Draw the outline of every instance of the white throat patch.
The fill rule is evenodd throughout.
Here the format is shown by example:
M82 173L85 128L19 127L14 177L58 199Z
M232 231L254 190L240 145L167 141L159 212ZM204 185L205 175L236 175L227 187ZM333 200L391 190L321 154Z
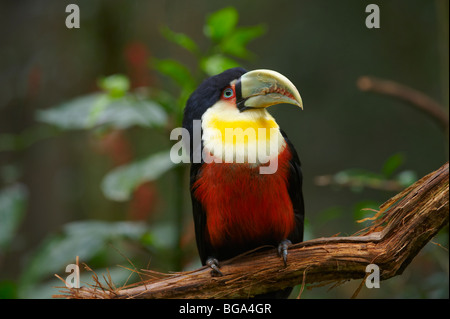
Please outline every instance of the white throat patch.
M240 112L234 105L228 102L221 100L208 109L202 116L202 139L204 147L204 152L209 153L217 161L228 163L245 163L257 165L264 164L278 155L285 148L285 142L278 125L272 116L264 109L253 109Z

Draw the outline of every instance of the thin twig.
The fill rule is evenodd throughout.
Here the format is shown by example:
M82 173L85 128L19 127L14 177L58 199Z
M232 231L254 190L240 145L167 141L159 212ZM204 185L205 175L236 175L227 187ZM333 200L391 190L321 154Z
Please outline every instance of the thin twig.
M402 84L393 81L367 76L362 76L357 81L357 85L360 90L364 91L368 91L391 96L407 102L414 107L430 116L434 120L448 133L449 129L449 117L444 110L445 108L439 103L427 95L419 91Z

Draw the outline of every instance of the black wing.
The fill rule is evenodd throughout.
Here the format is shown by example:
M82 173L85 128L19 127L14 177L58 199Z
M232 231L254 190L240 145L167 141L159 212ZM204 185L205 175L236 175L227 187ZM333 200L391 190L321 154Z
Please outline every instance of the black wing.
M208 257L211 257L213 249L209 242L209 236L205 233L207 232L206 221L206 213L203 208L202 204L195 198L193 186L195 182L198 178L203 163L192 163L190 171L190 186L192 205L194 222L196 239L197 246L201 261L204 266Z
M292 159L290 161L290 170L288 182L289 183L288 188L289 195L292 203L295 216L296 223L295 228L288 238L292 243L297 243L303 241L304 223L304 202L302 190L302 179L303 179L299 157L293 145L288 138L284 131L280 130L282 135L283 136L292 155Z

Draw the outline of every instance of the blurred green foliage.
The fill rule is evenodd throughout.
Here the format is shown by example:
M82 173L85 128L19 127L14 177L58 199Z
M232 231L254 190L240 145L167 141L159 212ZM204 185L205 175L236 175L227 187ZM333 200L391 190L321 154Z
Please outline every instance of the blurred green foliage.
M49 109L36 111L36 120L57 130L49 134L42 134L43 138L74 130L84 130L101 137L103 133L113 130L125 130L137 127L150 130L149 134L161 134L181 125L185 101L204 77L216 74L241 64L235 59L245 60L254 57L245 46L252 40L262 35L265 29L262 25L250 27L237 27L239 13L231 6L210 14L207 18L204 27L204 33L212 45L203 53L195 42L186 34L174 32L166 26L161 29L161 34L168 40L192 53L197 61L197 69L192 70L177 60L152 58L149 62L150 68L171 79L176 87L176 93L150 87L130 91L130 81L125 75L117 74L100 78L97 83L100 92L78 97ZM151 225L129 221L107 222L92 220L68 223L59 233L50 235L30 257L16 289L10 281L0 283L0 292L5 297L16 293L20 297L35 297L38 290L48 297L52 286L58 285L57 279L49 280L56 273L60 272L67 264L74 263L75 256L79 256L82 261L90 264L106 266L110 264L108 248L114 247L118 249L126 242L142 249L148 254L158 254L158 264L166 264L165 268L172 270L182 270L182 253L180 246L184 207L189 207L190 203L184 201L182 194L186 186L182 181L188 166L174 163L170 160L168 149L150 153L145 157L117 167L106 174L100 184L104 195L112 201L128 201L136 188L143 183L155 181L168 171L180 166L175 172L180 182L173 191L177 196L177 214L170 223ZM12 239L17 228L24 216L26 203L26 191L23 186L14 185L0 191L0 249L5 250ZM1 146L9 150L17 150L21 144L14 142L21 137L3 134ZM121 271L112 276L116 283L123 283L130 279ZM99 273L107 272L100 268Z
M174 167L176 164L169 160L169 154L166 150L161 152L155 153L142 160L133 162L133 163L116 168L106 175L101 184L103 192L107 198L117 201L124 201L129 200L132 192L138 186L148 181L152 181L158 179L163 174Z
M0 195L0 255L6 253L14 237L15 233L24 217L26 206L27 190L22 184L14 184L1 190Z
M367 189L394 194L408 187L418 180L417 175L414 171L401 169L405 162L405 156L401 153L396 153L386 159L378 172L360 168L352 168L339 171L332 175L316 177L316 184L320 186L328 186L333 188L338 191L347 190L356 194L361 194ZM355 222L372 216L376 213L383 202L378 201L368 198L354 203L352 207L333 206L320 212L320 216L319 221L324 224L335 220L340 217L345 216L345 211L351 211ZM369 226L372 221L368 220L363 223L363 225ZM319 224L314 226L320 228Z
M263 35L265 31L264 25L259 25L248 27L238 27L239 14L234 7L227 7L209 15L206 20L204 28L204 34L211 41L209 46L203 53L197 44L186 34L174 32L167 27L162 27L161 32L166 39L185 49L193 55L197 62L197 68L191 71L189 67L174 59L152 59L150 65L162 74L168 77L177 85L179 92L177 96L172 96L171 100L176 103L171 103L168 110L175 120L175 127L181 126L184 107L189 96L192 92L206 76L211 76L220 73L224 70L241 65L237 59L248 60L254 57L247 48L247 44L251 41Z
M387 159L383 165L380 172L374 172L364 169L347 169L338 172L331 177L330 183L336 185L350 187L353 192L360 192L365 188L369 188L392 191L398 191L411 185L417 180L417 174L410 170L402 170L395 174L404 162L404 156L400 153L396 153Z
M130 79L121 73L102 77L97 81L99 92L77 97L49 109L36 111L35 118L40 123L17 134L0 134L0 150L13 152L29 147L38 141L51 136L60 136L74 130L88 132L93 138L101 138L105 132L117 130L132 130L138 128L145 131L146 137L152 139L162 135L167 139L167 144L132 161L113 168L102 177L98 184L107 199L117 202L127 202L139 185L159 180L168 173L174 174L176 188L172 189L176 214L165 220L150 224L133 221L111 221L90 220L69 222L58 232L48 236L33 253L24 260L24 270L18 281L5 280L0 282L0 298L29 297L49 297L56 292L53 286L63 286L53 275L57 273L61 274L67 264L74 263L76 255L95 270L100 277L110 275L118 286L139 278L135 275L131 279L129 269L109 269L112 264L123 263L126 257L140 265L151 259L151 266L172 271L180 270L192 266L184 258L181 246L184 219L183 215L190 204L183 194L188 185L186 179L188 165L172 163L169 157L170 144L167 132L181 125L186 100L202 79L252 60L255 56L248 48L248 43L266 34L266 27L262 24L251 26L239 26L239 13L234 7L227 7L207 15L203 29L204 36L208 39L209 46L203 49L188 35L163 26L160 30L162 36L191 55L196 61L194 69L176 59L168 58L151 58L148 62L149 69L172 81L174 90L151 87L131 89ZM323 185L360 194L363 190L370 189L391 193L410 185L418 178L414 171L402 169L407 159L402 153L396 153L384 161L377 172L365 169L346 168L328 177ZM0 166L0 176L3 187L0 191L0 258L7 256L9 248L21 223L25 217L29 194L25 186L17 182L18 168L13 165ZM366 209L377 210L381 202L368 198L357 202L351 207L333 206L316 213L319 224L311 225L307 216L305 234L306 239L315 237L315 230L326 224L345 217L345 212L351 212L355 220L373 216L374 212ZM82 274L82 283L92 283L89 272ZM430 281L430 287L436 286L441 277L437 276ZM439 286L438 296L446 295ZM126 256L120 255L126 251Z

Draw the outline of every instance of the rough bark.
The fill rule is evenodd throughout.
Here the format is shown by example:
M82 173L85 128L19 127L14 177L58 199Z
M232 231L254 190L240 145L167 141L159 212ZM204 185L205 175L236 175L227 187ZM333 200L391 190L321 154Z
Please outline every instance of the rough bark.
M417 254L449 221L449 168L447 163L442 167L426 176L382 205L371 226L361 231L355 236L343 237L318 238L294 245L289 248L288 262L286 268L274 248L262 249L226 261L221 264L222 277L212 277L209 269L203 267L194 271L167 275L143 270L140 275L152 278L133 286L119 289L99 285L62 291L65 297L74 298L246 298L254 295L295 285L311 283L330 283L344 280L365 278L367 264L376 264L380 268L381 281L401 274Z

